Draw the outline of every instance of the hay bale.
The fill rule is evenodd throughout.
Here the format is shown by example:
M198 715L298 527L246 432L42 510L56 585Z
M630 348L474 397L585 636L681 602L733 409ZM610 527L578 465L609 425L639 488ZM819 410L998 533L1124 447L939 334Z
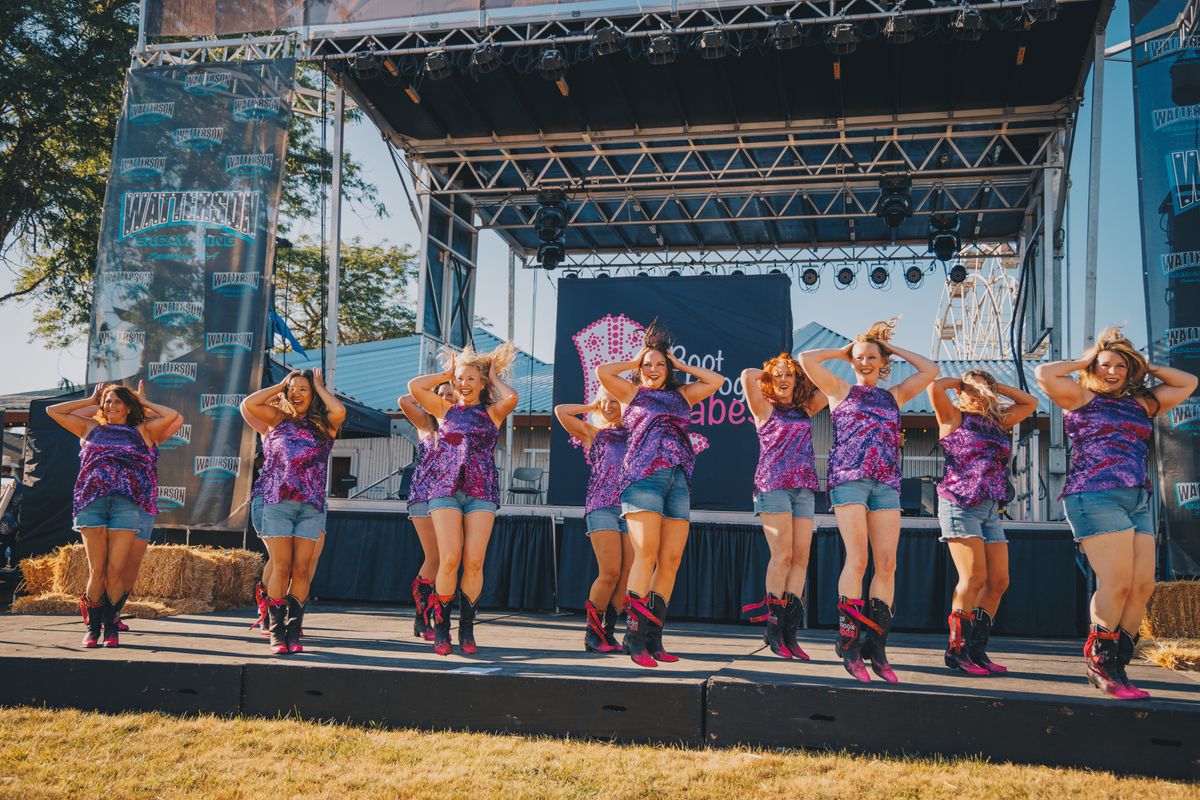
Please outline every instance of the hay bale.
M34 596L26 596L14 599L11 608L11 614L63 615L80 616L79 596L65 593L49 592Z
M54 567L56 560L56 555L52 553L41 556L26 558L19 563L23 578L21 590L23 594L32 595L41 595L53 591L54 579Z
M1200 671L1200 639L1183 639L1165 640L1159 639L1138 648L1139 656L1152 663L1168 669L1184 671Z
M260 577L263 565L261 555L242 549L212 550L205 554L216 563L215 585L212 596L214 607L219 610L241 607L253 602L253 585Z
M53 571L53 592L71 594L77 596L83 593L86 589L89 570L87 558L84 547L81 543L62 546L54 552L55 560Z
M199 548L193 548L182 545L159 545L148 548L133 592L135 596L160 598L192 597L211 603L215 580L216 566L213 561L198 555Z
M1195 581L1158 582L1147 608L1147 613L1143 627L1143 633L1156 639L1200 639L1200 582Z

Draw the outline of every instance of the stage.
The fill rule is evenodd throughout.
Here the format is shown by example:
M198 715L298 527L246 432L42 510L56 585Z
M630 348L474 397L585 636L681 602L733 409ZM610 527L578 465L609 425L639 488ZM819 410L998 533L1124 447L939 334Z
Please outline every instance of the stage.
M902 682L898 686L854 684L833 655L831 631L805 631L801 639L813 661L783 661L765 650L758 627L691 623L670 627L667 643L683 660L654 669L638 668L622 655L592 655L582 652L583 617L484 612L477 627L480 655L436 657L429 643L412 638L411 609L374 606L317 604L306 618L305 654L270 656L263 636L246 630L252 610L133 621L120 649L85 651L77 647L83 627L75 617L0 615L0 703L101 710L303 717L402 727L469 729L689 745L834 748L863 753L982 754L994 760L1083 767L1177 778L1200 778L1200 675L1173 672L1141 663L1130 667L1131 678L1155 695L1151 701L1121 703L1103 698L1084 681L1080 641L996 637L991 652L1011 669L1007 676L976 679L954 675L941 665L941 635L895 634L889 653Z

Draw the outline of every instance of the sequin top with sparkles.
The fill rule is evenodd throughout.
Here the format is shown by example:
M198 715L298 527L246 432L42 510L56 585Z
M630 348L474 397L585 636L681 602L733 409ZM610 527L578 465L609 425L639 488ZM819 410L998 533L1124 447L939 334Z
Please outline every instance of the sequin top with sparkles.
M900 490L900 410L893 395L886 389L856 384L852 386L848 395L831 412L833 424L833 442L829 453L827 484L829 488L860 479L871 479Z
M811 418L803 409L789 408L773 405L771 415L757 430L760 454L754 478L755 492L762 493L783 489L819 489L819 482L816 470Z
M653 389L638 387L636 394L624 411L623 423L629 432L628 450L622 465L621 478L622 490L635 482L660 470L678 466L682 468L690 486L695 460L695 454L687 432L690 421L690 406L680 392L674 389Z
M419 438L418 444L417 461L409 486L406 501L409 505L417 503L426 502L430 499L429 490L429 484L430 476L429 463L435 456L438 438L436 432Z
M428 463L428 499L451 496L461 490L465 495L494 503L499 505L499 482L494 453L499 437L499 430L483 404L468 406L456 404L449 408L439 426L437 451Z
M289 418L282 421L272 428L262 442L263 461L259 476L252 491L252 496L261 496L264 506L276 504L286 499L311 505L318 510L324 510L329 455L335 441L330 437L321 437L316 425L307 419L295 420Z
M1011 436L997 422L983 415L963 412L961 425L940 440L944 453L944 475L937 488L938 495L964 508L973 507L987 500L1004 501L1006 497L1006 481L1011 453Z
M623 426L608 428L602 428L597 431L585 456L590 467L590 473L585 502L585 514L595 510L619 505L621 488L620 476L622 463L626 456L628 441L628 430Z
M1083 407L1063 413L1064 429L1073 447L1071 463L1061 496L1119 488L1151 488L1147 467L1149 443L1153 430L1151 421L1143 406L1133 397L1112 398L1097 394Z
M92 429L81 444L79 473L73 490L72 513L76 515L93 501L111 495L125 497L152 515L157 512L157 449L148 447L141 433L136 427L119 424L101 424Z

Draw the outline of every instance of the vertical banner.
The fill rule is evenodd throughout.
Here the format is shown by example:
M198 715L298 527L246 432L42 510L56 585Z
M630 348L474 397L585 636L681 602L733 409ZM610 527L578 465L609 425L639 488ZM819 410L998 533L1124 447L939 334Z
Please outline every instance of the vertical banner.
M179 410L186 418L182 429L160 447L158 525L166 527L244 529L254 447L253 433L241 422L238 405L252 387L259 387L269 332L267 317L276 224L281 191L292 95L293 60L160 67L130 70L117 132L99 242L87 376L88 383L121 382L132 387L144 379L149 398Z
M1131 0L1136 135L1150 360L1200 374L1200 34L1181 26L1157 35L1149 35L1175 25L1186 8L1186 0ZM1165 564L1176 576L1200 576L1200 415L1200 400L1193 398L1156 420L1156 449L1160 494L1160 517L1166 540Z
M644 329L656 319L676 337L675 355L683 362L715 370L726 377L724 385L713 397L693 407L690 432L697 455L692 492L692 509L750 511L758 448L752 415L746 407L740 381L741 370L761 366L766 359L791 350L792 326L789 279L785 275L658 278L641 277L621 278L559 280L554 368L554 404L590 402L600 386L594 370L600 363L632 359L640 349ZM581 449L557 423L552 428L549 504L583 506L589 470Z

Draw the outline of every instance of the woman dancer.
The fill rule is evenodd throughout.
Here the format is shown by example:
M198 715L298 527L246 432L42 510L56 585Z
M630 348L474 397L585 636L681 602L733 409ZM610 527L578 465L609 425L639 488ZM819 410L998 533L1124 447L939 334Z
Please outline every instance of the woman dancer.
M900 481L901 407L927 388L938 373L937 363L889 343L898 317L886 322L877 322L844 348L811 350L802 353L799 360L805 373L829 398L834 434L826 471L830 497L847 555L838 583L839 634L835 648L848 672L862 683L871 681L862 659L869 659L876 674L889 683L899 682L886 657L886 644L894 614L894 582L900 526ZM917 372L890 389L879 388L878 381L889 378L892 355L907 361ZM829 360L848 360L854 370L855 384L849 384L822 364ZM875 572L869 588L870 604L863 614L862 583L870 553ZM865 642L859 637L865 627Z
M433 629L428 623L429 599L433 592L439 563L436 533L429 515L429 481L437 467L434 463L438 426L436 418L424 411L411 394L406 394L398 399L398 406L417 431L418 439L417 463L410 482L406 500L409 517L417 534L423 553L423 561L417 576L413 579L412 589L416 610L413 636L431 641L435 638ZM435 392L447 402L454 403L454 389L448 381L436 386Z
M516 350L508 341L489 354L480 354L468 346L459 355L449 354L446 371L419 377L409 382L409 392L425 410L439 420L437 468L430 477L428 488L429 508L437 540L439 563L430 609L435 625L434 651L442 656L452 653L449 603L460 590L459 646L465 655L478 652L473 632L477 604L483 585L483 565L499 501L499 482L494 457L499 428L518 403L518 393L502 379L510 370ZM458 403L451 402L434 391L436 385L452 380ZM463 573L460 587L458 576L460 565Z
M554 407L555 416L569 434L583 444L591 471L585 499L585 523L598 566L598 575L592 585L585 606L588 622L585 643L585 651L603 653L619 650L614 634L616 619L624 608L624 594L633 559L633 550L620 509L620 471L627 449L628 433L622 425L621 406L606 389L601 388L593 402L587 405L564 404ZM591 422L578 418L583 414L590 414Z
M743 610L761 608L765 614L751 619L768 623L763 639L777 656L810 660L795 638L804 614L803 596L815 515L815 493L819 488L813 443L811 417L827 405L827 399L803 373L798 362L786 351L765 362L762 369L746 369L741 377L745 399L753 415L761 453L755 475L754 510L760 517L771 553L765 579L766 593L763 603Z
M1104 330L1080 360L1055 362L1037 367L1037 381L1052 401L1064 409L1064 428L1074 451L1062 493L1066 514L1074 535L1096 575L1098 585L1091 599L1091 628L1084 650L1088 681L1101 691L1117 699L1143 699L1150 695L1129 682L1125 669L1132 657L1146 605L1155 587L1155 540L1149 504L1148 447L1152 432L1151 417L1168 411L1186 400L1197 387L1197 377L1178 369L1150 364L1116 326ZM1149 377L1162 382L1150 389ZM1079 371L1078 382L1068 376Z
M1009 583L1008 545L998 511L1006 499L1007 475L1011 454L1011 430L1038 408L1036 398L1017 388L998 383L989 372L971 369L959 378L939 378L927 389L939 426L939 435L945 458L943 478L938 485L940 526L958 574L949 621L949 644L943 660L949 668L973 675L1007 672L1006 668L990 660L986 652L991 626L1002 596ZM1006 407L1001 407L1001 396L1013 401ZM958 401L951 401L948 392L955 391Z
M673 662L679 659L665 650L662 639L667 610L688 535L691 478L696 457L687 432L692 406L712 396L722 385L725 378L713 371L683 364L671 352L672 343L667 332L653 323L645 332L643 348L632 361L607 363L597 367L597 376L606 390L625 407L624 424L628 431L628 448L621 470L621 505L634 553L625 602L627 629L623 644L631 659L642 667L656 667L658 661ZM675 369L697 379L682 386L676 382ZM632 370L633 382L622 376Z
M261 498L261 527L258 532L268 548L270 569L266 583L271 652L278 654L303 652L300 640L317 544L326 527L325 494L329 454L346 415L345 407L325 385L320 369L291 372L281 383L261 390L244 399L243 408L270 428L263 440L263 466L251 495Z
M149 535L157 509L156 447L176 432L184 419L175 410L140 397L125 386L97 384L90 398L50 405L46 412L56 422L81 439L80 468L73 494L74 529L81 533L89 563L89 577L80 604L87 631L81 646L94 649L102 639L104 647L120 646L116 615L126 593L127 561L135 537ZM93 418L85 419L72 412L92 405L99 407Z

